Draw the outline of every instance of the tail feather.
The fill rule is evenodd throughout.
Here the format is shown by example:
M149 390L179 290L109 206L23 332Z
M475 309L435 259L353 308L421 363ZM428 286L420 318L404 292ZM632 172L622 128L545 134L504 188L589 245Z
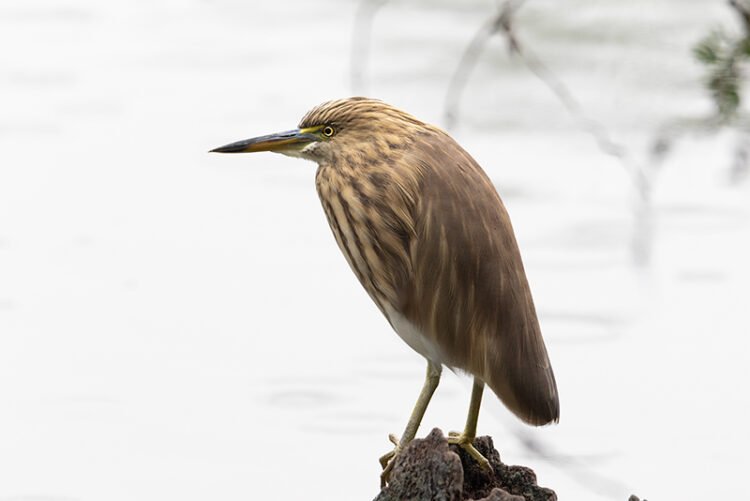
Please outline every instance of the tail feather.
M533 365L521 363L517 360L498 360L490 365L491 370L485 374L485 382L505 405L510 410L523 421L531 425L540 426L559 421L559 399L554 375L545 351L543 359L546 364Z

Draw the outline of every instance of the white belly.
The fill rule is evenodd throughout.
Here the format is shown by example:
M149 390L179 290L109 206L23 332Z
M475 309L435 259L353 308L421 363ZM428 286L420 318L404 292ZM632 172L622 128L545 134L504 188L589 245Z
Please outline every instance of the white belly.
M385 312L392 326L398 335L414 350L426 358L438 364L442 364L442 359L439 347L430 339L422 333L421 329L415 325L388 304L385 304Z

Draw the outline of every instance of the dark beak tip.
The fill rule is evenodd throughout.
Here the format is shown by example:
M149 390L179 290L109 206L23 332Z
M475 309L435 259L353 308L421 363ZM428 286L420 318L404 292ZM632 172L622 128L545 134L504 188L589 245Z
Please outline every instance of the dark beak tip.
M217 147L209 151L209 153L233 153L242 152L245 146L237 143L233 143L223 146Z
M314 135L301 132L299 129L292 130L238 141L215 148L209 151L209 153L239 153L269 151L273 152L277 152L286 147L296 145L302 144L318 139Z

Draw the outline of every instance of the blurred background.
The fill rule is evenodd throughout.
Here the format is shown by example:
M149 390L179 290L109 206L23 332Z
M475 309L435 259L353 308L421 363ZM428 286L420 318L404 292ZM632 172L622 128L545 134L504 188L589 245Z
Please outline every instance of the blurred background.
M743 5L709 0L530 0L526 3L483 0L308 1L170 0L96 2L92 0L4 0L0 5L0 386L0 501L275 499L369 500L378 492L379 456L391 449L386 434L401 432L423 381L424 361L395 335L355 279L330 234L314 188L315 165L275 155L209 156L206 150L246 137L293 128L308 109L325 100L359 93L380 98L450 131L489 173L511 212L558 382L562 412L560 425L534 430L519 423L490 393L485 400L478 433L492 435L505 462L530 466L562 500L626 499L631 492L650 499L732 498L749 466L750 197L747 108L741 99L747 87L748 24L742 24ZM469 394L470 380L447 371L419 431L462 429Z

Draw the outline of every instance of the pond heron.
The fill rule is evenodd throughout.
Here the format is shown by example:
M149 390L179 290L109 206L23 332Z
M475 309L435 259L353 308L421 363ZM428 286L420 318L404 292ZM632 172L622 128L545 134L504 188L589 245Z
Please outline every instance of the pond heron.
M510 411L530 425L543 425L559 420L559 404L557 388L510 219L492 182L474 159L445 132L379 100L357 97L326 102L307 112L296 129L228 144L211 151L229 153L272 151L317 162L316 186L323 209L338 245L357 278L398 335L427 360L427 374L423 387L400 440L391 436L396 448L381 458L383 482L387 481L395 457L415 436L429 402L438 385L443 365L471 374L474 380L467 419L463 433L450 433L448 441L461 446L486 469L490 463L473 447L483 389L486 383Z

